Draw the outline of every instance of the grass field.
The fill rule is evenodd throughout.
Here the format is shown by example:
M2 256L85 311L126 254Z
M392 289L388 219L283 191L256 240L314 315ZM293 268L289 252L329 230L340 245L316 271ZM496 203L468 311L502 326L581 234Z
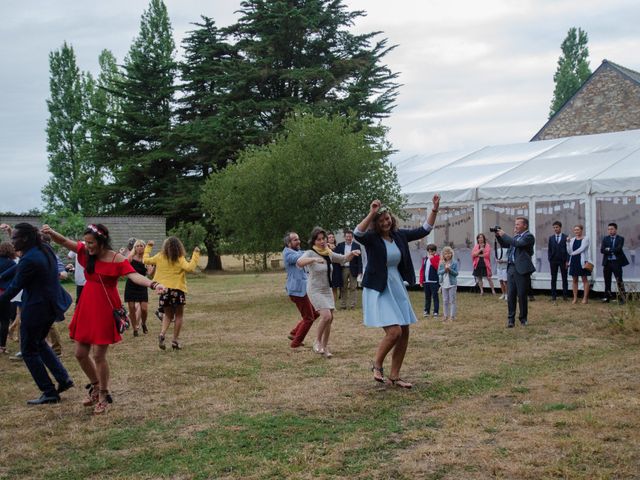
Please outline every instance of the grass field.
M376 385L368 368L382 332L362 326L361 310L336 313L332 335L333 359L319 357L307 347L300 353L291 352L286 335L297 319L297 310L283 292L284 273L229 275L191 277L182 351L160 351L157 346L158 320L149 318L151 334L135 338L128 331L124 340L109 352L114 403L107 414L96 417L81 405L85 380L74 358L72 341L65 340L63 358L77 384L58 405L27 408L25 400L39 395L23 364L0 356L0 478L80 479L91 478L260 479L264 478L449 479L640 479L640 321L634 305L552 304L541 295L530 307L530 326L506 330L506 305L496 297L459 293L459 317L455 324L421 318L413 328L402 376L416 385L409 391ZM416 312L421 312L422 293L411 292Z

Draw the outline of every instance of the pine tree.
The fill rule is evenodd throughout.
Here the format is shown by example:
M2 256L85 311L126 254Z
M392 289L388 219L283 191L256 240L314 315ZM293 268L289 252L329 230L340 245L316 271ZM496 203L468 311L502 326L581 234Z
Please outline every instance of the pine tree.
M46 131L47 135L48 169L52 176L42 192L47 211L67 209L73 213L81 212L85 206L88 189L85 182L87 171L86 159L87 139L86 117L88 97L93 81L90 75L81 73L78 67L73 47L65 42L59 50L51 52L49 56L50 70L50 97L47 101L49 115Z
M114 181L107 185L108 201L119 213L162 214L174 219L181 213L175 210L172 193L176 178L180 172L176 164L176 151L171 139L173 119L175 80L177 65L174 59L175 49L168 13L162 0L151 0L148 8L142 15L139 34L131 46L124 63L123 79L114 81L113 93L121 99L121 109L111 126L111 134L117 146L117 153L108 166Z
M555 83L555 87L551 105L549 117L553 116L578 90L591 74L588 58L589 53L587 45L588 41L588 36L586 32L579 28L573 27L569 29L567 36L561 45L562 53L558 60L558 66L553 78Z

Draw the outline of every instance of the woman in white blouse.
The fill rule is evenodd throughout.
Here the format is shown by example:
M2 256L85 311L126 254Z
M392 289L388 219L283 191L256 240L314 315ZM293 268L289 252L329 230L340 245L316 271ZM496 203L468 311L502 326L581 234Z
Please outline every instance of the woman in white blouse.
M589 289L589 282L587 277L591 275L591 271L584 268L586 263L591 263L589 255L589 238L583 235L584 229L583 225L578 224L574 226L573 231L575 236L572 238L567 238L567 251L570 256L569 267L569 275L571 275L573 280L573 299L572 303L576 305L578 298L578 277L582 278L584 292L582 302L584 304L588 303Z
M313 351L330 359L333 355L328 348L328 344L335 303L331 287L332 263L338 263L343 264L360 254L360 250L354 250L348 255L335 254L327 245L327 234L322 228L317 227L312 231L309 243L313 249L307 251L296 263L299 268L306 267L308 271L307 292L312 304L320 315L316 338L313 347Z

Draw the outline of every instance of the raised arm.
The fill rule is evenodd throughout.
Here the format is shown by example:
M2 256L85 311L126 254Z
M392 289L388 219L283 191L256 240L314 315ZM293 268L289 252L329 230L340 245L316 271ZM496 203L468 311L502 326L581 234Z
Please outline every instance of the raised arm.
M367 232L368 229L371 222L375 217L381 206L381 202L377 199L372 202L370 206L370 210L366 217L358 224L356 228L359 232L363 233Z
M154 245L154 241L150 240L145 247L143 255L143 263L147 265L156 265L157 261L157 254L152 257L150 255Z
M73 240L67 238L55 231L50 226L45 224L41 229L41 233L49 235L54 242L60 245L73 252L77 252L77 242Z
M180 262L181 267L184 271L188 272L192 272L196 269L200 256L200 249L197 247L195 247L190 261L188 263L184 257L181 257Z

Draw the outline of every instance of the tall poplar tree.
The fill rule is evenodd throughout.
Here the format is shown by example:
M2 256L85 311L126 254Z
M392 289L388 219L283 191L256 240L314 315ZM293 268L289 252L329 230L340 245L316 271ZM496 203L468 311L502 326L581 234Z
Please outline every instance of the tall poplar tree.
M86 122L88 96L93 84L92 76L79 72L73 47L65 42L59 50L51 52L49 56L50 70L50 97L47 101L49 116L46 129L47 137L48 167L51 177L42 192L47 211L67 210L73 213L81 212L87 203L88 189L86 185L87 171L86 156L88 144Z
M107 203L114 205L115 211L122 213L153 214L165 215L174 222L181 213L175 209L172 192L177 176L181 173L176 161L176 151L171 139L174 111L174 83L176 74L175 47L167 10L162 0L151 0L148 8L142 15L139 34L135 39L124 62L123 79L115 81L112 92L121 99L121 109L111 126L113 138L117 145L117 152L108 165L114 181L107 185Z
M579 28L571 27L561 46L562 54L558 60L558 66L553 78L554 79L555 87L551 104L549 117L553 116L577 91L592 73L589 67L589 63L588 59L589 53L587 45L588 41L588 36L586 32Z

